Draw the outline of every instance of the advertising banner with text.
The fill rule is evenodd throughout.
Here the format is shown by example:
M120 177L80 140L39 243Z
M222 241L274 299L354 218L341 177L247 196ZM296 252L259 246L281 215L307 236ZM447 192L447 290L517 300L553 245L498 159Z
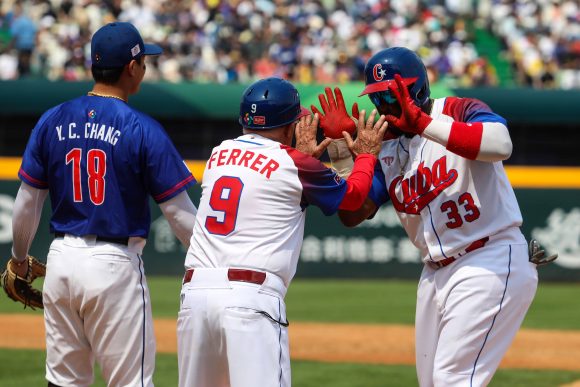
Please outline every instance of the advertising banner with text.
M336 216L326 217L316 208L307 208L305 234L297 274L298 278L314 277L325 278L417 278L422 268L418 251L409 240L400 224L395 211L391 205L387 204L379 209L375 217L354 228L345 228ZM558 189L516 188L516 193L524 219L522 230L527 239L533 237L539 240L548 253L558 252L559 257L556 263L539 268L540 278L546 280L580 281L580 189ZM148 275L178 275L182 273L185 250L174 236L156 204L151 200L152 218L151 230L144 253L145 268ZM0 265L4 266L10 254L12 241L12 210L15 197L20 183L14 180L0 180ZM53 236L49 233L48 220L50 213L50 202L46 201L40 226L30 252L44 261ZM201 186L196 185L190 192L193 202L198 204Z

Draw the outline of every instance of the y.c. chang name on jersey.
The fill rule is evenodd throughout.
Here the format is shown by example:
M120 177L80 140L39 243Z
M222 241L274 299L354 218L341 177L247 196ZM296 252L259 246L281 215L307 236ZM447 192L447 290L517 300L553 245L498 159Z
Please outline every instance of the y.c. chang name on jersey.
M86 122L83 130L82 126L78 128L75 122L68 123L68 130L66 129L66 125L60 125L55 127L59 141L63 141L67 139L95 139L107 142L115 146L121 133L121 132L113 127L105 124Z

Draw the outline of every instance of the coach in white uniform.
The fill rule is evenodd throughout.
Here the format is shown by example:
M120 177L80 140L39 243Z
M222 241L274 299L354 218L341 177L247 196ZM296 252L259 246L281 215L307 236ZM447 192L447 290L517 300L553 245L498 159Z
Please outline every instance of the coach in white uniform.
M357 139L353 144L347 134L352 153L356 155L353 171L348 180L344 180L316 159L331 141L327 138L318 146L316 142L317 115L311 123L310 112L300 106L299 96L293 85L279 78L268 78L254 83L245 90L240 107L240 123L244 128L242 136L223 142L213 150L204 172L200 205L185 263L186 272L182 289L177 331L178 339L179 386L184 387L247 387L290 386L290 367L286 313L284 301L286 291L295 272L302 242L306 207L315 204L328 216L340 209L356 209L362 204L370 189L376 158L386 126L383 116L374 125L375 111L364 125L364 112L361 112ZM296 131L296 149L290 146Z

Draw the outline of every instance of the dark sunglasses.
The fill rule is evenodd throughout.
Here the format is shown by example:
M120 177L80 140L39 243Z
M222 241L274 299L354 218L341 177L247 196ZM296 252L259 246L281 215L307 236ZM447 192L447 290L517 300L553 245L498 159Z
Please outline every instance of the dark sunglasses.
M387 91L379 91L381 92L377 92L369 94L369 97L372 103L377 107L381 105L382 103L391 104L397 103L397 99L396 98L391 92Z

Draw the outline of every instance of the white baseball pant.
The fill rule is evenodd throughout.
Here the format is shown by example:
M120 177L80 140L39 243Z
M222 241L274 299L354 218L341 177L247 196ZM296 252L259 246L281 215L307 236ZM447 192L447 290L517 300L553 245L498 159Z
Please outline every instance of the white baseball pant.
M421 387L438 386L484 386L489 383L515 336L535 295L538 279L535 265L529 261L527 244L518 229L513 235L504 235L504 239L492 237L488 245L467 254L448 266L438 269L425 265L418 287L416 317L416 358L419 383Z
M189 282L184 283L181 293L181 307L179 312L177 325L179 382L179 387L275 387L289 387L291 383L289 350L284 297L287 290L282 280L273 274L266 272L262 284L232 280L232 275L228 275L228 269L202 269L196 268L190 278ZM265 273L254 271L242 270L253 273Z
M43 288L43 295L47 347L46 380L59 386L74 386L79 387L92 385L94 377L93 368L95 359L99 364L108 386L153 386L152 378L155 362L155 345L150 300L141 258L132 248L122 245L96 241L94 237L78 237L66 235L52 242L47 260L47 272Z

